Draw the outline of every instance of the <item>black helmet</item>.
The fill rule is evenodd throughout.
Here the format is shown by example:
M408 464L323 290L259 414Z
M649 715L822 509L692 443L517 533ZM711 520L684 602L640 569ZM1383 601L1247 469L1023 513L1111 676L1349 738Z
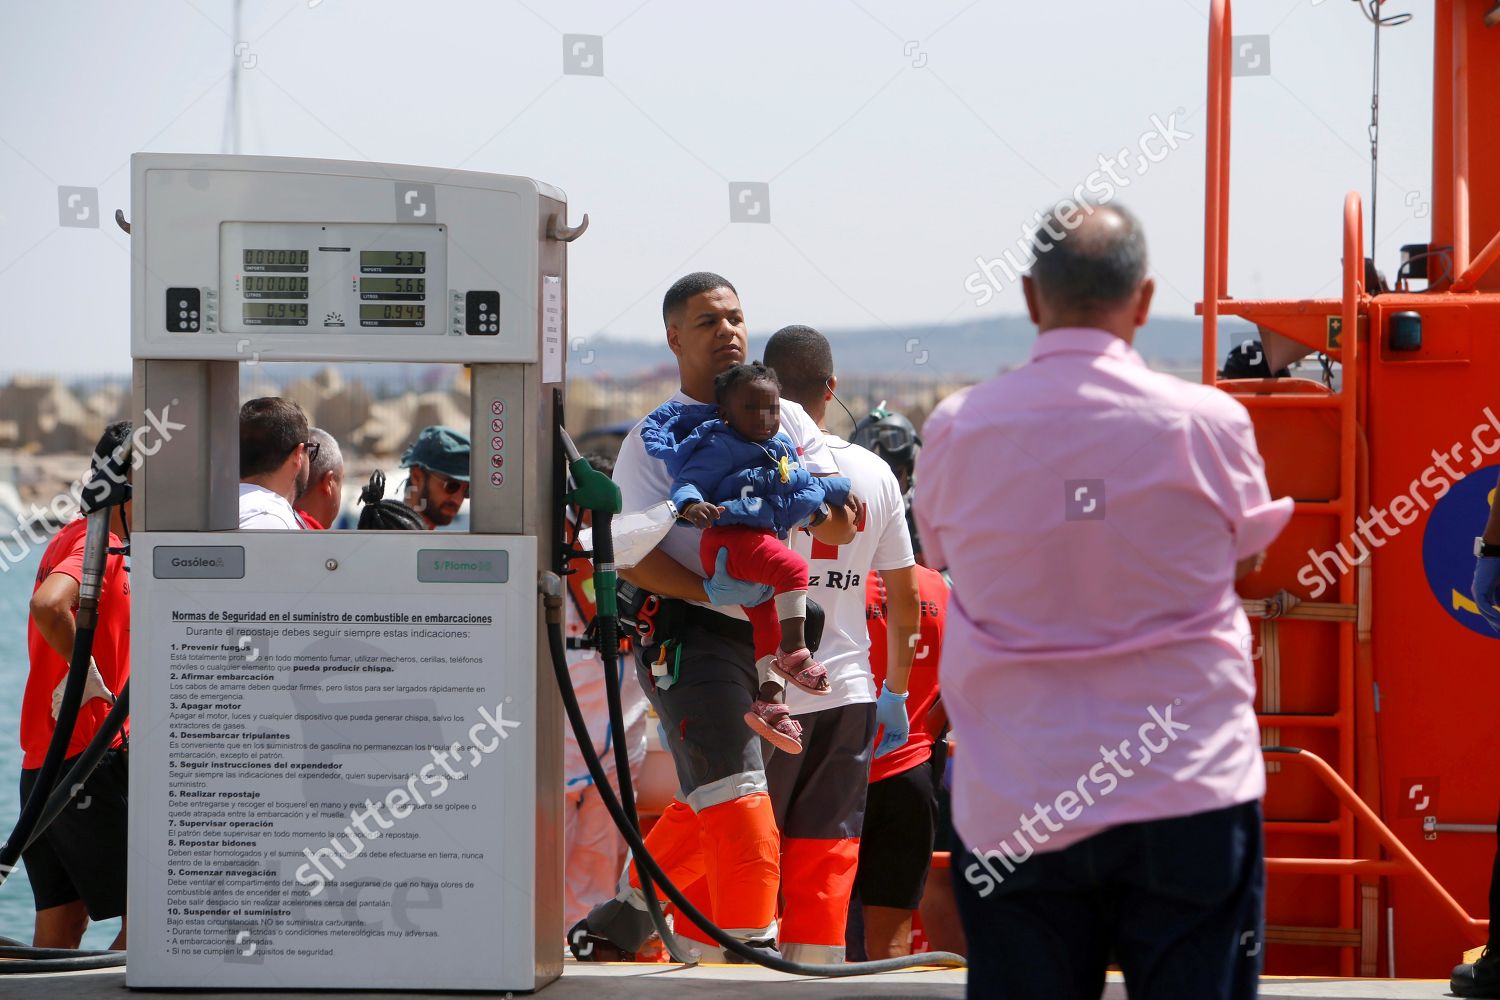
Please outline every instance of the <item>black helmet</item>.
M921 444L921 440L913 425L905 416L886 410L883 403L857 423L851 439L852 443L865 447L883 459L896 471L909 470L914 466Z

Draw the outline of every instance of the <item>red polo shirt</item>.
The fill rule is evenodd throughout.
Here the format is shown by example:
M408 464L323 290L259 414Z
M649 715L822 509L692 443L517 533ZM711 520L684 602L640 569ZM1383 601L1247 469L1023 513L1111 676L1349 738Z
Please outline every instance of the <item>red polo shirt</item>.
M51 714L53 692L66 676L69 664L45 640L33 621L28 619L30 671L24 691L20 723L20 741L23 752L22 769L41 768L55 727ZM122 555L107 556L92 654L105 684L118 695L128 679L130 660L130 586ZM81 582L86 522L81 516L62 528L46 547L32 593L53 573L64 573ZM92 699L81 707L66 755L70 758L82 752L97 732L111 708L103 699ZM128 721L111 746L122 746L129 727ZM115 549L122 546L121 540L111 533L108 544Z
M907 708L911 727L908 740L903 746L873 761L869 781L875 782L913 768L930 758L934 736L927 729L927 714L939 694L939 664L948 595L948 588L940 572L918 564L914 568L917 575L920 601L920 634L909 679ZM884 583L879 573L872 571L867 580L867 623L870 640L871 669L878 684L883 686L886 673L888 610Z

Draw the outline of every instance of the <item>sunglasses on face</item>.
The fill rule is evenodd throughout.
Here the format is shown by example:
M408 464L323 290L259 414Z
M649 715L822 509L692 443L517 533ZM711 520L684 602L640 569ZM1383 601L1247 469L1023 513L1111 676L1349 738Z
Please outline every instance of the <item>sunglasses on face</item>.
M317 441L308 441L303 443L306 450L308 462L311 463L315 460L320 450L321 444Z
M447 477L441 474L429 471L428 475L438 484L446 495L453 495L468 487L468 483Z

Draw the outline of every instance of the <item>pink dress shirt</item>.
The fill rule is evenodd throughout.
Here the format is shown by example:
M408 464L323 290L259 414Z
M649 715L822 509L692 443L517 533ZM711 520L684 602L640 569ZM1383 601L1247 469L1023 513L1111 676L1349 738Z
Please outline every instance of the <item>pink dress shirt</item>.
M1262 552L1289 520L1292 500L1271 500L1248 413L1220 390L1151 371L1128 343L1099 329L1056 329L1040 335L1028 365L947 397L927 420L916 475L916 514L928 562L949 569L953 583L943 661L944 693L958 742L953 781L954 823L970 850L1001 850L1014 859L1065 847L1113 825L1198 813L1258 799L1265 787L1249 649L1249 625L1234 588L1235 561Z

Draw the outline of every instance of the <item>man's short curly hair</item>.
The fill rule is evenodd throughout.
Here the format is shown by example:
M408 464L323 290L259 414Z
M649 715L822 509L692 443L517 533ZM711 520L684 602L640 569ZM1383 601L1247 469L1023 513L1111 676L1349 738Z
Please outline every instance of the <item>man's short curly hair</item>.
M719 373L714 380L715 401L720 407L724 406L731 393L739 386L761 381L769 383L780 393L781 384L775 371L759 361L750 363L735 365Z

